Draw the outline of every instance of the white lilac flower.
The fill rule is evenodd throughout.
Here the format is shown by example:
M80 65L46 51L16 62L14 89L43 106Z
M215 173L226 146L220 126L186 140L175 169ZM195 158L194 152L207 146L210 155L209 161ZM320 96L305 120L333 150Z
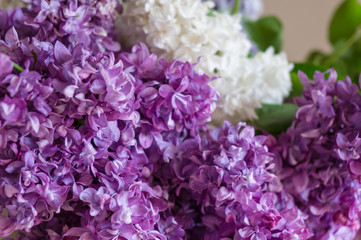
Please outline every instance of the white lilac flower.
M289 72L292 68L292 64L289 64L285 53L274 54L274 49L271 47L264 52L258 52L253 58L243 58L237 62L239 65L237 69L238 73L234 77L228 76L224 79L227 83L221 80L217 80L212 83L220 93L223 101L219 103L219 107L214 115L215 122L221 122L225 119L229 120L233 122L242 119L252 119L257 117L254 111L255 108L261 107L261 103L276 104L281 104L284 98L289 94L291 87Z
M259 73L261 80L261 86L263 91L262 98L262 103L277 104L281 104L284 97L287 97L290 91L292 86L289 73L292 69L293 65L288 62L286 54L283 52L279 54L274 54L274 49L271 47L264 52L258 52L252 60L256 66L263 66Z
M214 2L197 0L137 0L123 2L123 13L118 20L119 31L123 45L128 46L136 43L143 42L147 44L153 53L157 53L160 57L168 59L179 59L198 64L198 69L211 76L220 77L211 83L220 93L221 98L215 118L220 120L234 116L238 120L252 119L257 117L253 109L261 107L261 103L281 103L284 97L288 95L291 88L289 72L291 68L284 53L275 55L273 49L268 49L265 53L259 52L253 58L248 58L251 48L251 43L242 28L240 14L232 15L211 10L214 8Z

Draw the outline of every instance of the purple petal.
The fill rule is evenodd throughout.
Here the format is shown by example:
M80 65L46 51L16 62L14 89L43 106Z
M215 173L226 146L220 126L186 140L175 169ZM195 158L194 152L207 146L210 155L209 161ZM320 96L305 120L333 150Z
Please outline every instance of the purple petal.
M309 178L306 172L304 171L301 172L296 174L295 174L292 179L293 184L298 193L302 193L307 187L309 182Z
M0 215L0 236L7 236L11 234L15 229L16 225L15 222L13 222L9 219L4 216Z
M351 161L350 165L350 169L353 174L357 175L361 175L361 162L357 161Z
M152 145L153 141L153 135L150 133L141 132L139 135L139 141L142 147L146 149L150 147Z
M92 188L88 188L84 190L83 190L80 194L79 198L83 201L86 202L91 203L93 199L93 197L96 193L96 190Z
M239 230L238 231L239 235L243 238L247 238L251 236L251 235L255 233L256 232L252 229L254 228L249 227L245 227Z
M1 68L0 75L0 80L3 77L7 76L9 74L13 71L13 65L9 57L9 56L6 55L0 52L0 70Z
M160 96L163 96L161 97L166 98L170 96L174 93L174 90L172 86L168 85L163 85L159 88L159 92Z
M55 43L54 50L54 55L56 60L61 64L62 64L72 59L72 56L70 52L66 47L67 46L63 45L60 41L58 41Z
M15 47L19 42L19 40L17 32L14 27L13 27L9 29L5 36L5 40L8 45L12 47Z

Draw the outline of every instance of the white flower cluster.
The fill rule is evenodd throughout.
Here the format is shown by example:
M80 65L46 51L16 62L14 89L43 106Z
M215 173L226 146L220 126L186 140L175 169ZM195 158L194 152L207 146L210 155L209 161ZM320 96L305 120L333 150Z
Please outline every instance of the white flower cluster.
M284 97L288 95L291 88L289 73L291 67L284 53L275 56L273 49L269 49L264 53L259 53L249 59L251 44L246 34L242 30L240 14L234 15L213 11L214 3L209 1L193 0L132 0L123 3L123 14L117 19L122 43L129 46L141 42L146 43L152 52L157 53L160 57L168 59L180 59L194 63L199 62L197 67L206 74L220 77L212 83L221 95L216 118L235 116L239 120L257 118L254 109L260 107L262 103L281 103Z
M222 121L225 119L234 122L241 120L253 119L257 117L253 109L261 107L261 103L276 104L281 104L284 97L288 96L292 86L289 73L292 69L292 64L289 64L285 53L274 55L274 49L271 47L264 52L259 52L251 58L243 58L237 61L238 65L236 71L238 71L236 75L221 79L214 80L213 84L222 97L222 101L218 105L219 108L214 115L214 120Z
M0 9L10 9L18 7L20 7L24 6L23 2L20 0L0 0Z

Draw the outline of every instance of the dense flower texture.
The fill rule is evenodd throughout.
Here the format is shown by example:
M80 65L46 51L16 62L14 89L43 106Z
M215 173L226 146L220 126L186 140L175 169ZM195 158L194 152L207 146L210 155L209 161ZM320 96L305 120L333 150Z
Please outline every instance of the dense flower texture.
M219 109L216 116L222 120L234 116L238 120L256 118L254 109L260 107L262 103L281 103L284 97L288 95L291 88L291 84L289 72L291 68L284 53L274 54L272 47L265 52L259 52L253 58L248 58L251 48L251 43L246 35L242 30L240 14L232 15L215 11L211 11L214 6L214 2L197 0L157 0L151 1L143 0L125 1L124 10L117 24L120 30L123 43L133 44L140 42L144 42L149 46L151 51L167 59L181 59L194 63L199 62L197 67L210 76L219 76L221 77L212 83L220 94L221 100L218 105Z
M239 60L229 74L237 74L236 68L250 80L226 85L234 96L246 97L261 96L264 102L282 101L289 85L275 84L273 77L287 79L289 66L284 55L274 55L272 48L248 60L249 42L240 30L239 17L214 12L215 17L199 14L200 24L193 25L197 31L210 25L214 31L198 37L215 36L220 40L232 36L243 40L244 45L235 45L209 41L206 45L194 45L203 54L204 49L215 50L209 58L202 58L197 66L188 62L160 59L143 44L135 45L128 51L121 50L114 27L114 16L123 9L117 0L90 1L86 0L32 0L26 9L18 8L0 12L0 210L0 236L6 236L14 231L20 232L16 239L24 240L47 239L53 240L68 239L142 239L152 240L211 239L235 240L351 239L359 227L357 216L360 211L361 142L360 137L361 99L357 87L348 80L338 82L332 70L328 82L320 72L315 75L315 82L309 82L303 74L301 78L305 86L304 96L296 101L301 107L291 128L280 138L278 146L272 136L255 136L255 129L240 122L235 128L228 122L211 132L206 125L215 109L219 96L210 84L213 79L194 70L198 65L213 76L216 68L225 75L234 55ZM157 12L179 17L186 28L192 25L193 14L207 11L213 4L208 2L187 1L179 8L159 0ZM194 55L194 49L179 48L179 55L195 63L199 55ZM253 92L255 86L264 89L264 85L277 88L281 85L286 89L264 92ZM194 34L175 37L177 41L198 41ZM238 100L224 98L222 103L234 110ZM174 54L163 50L159 55L173 59ZM162 27L173 19L162 22L154 21L154 26ZM253 105L242 114L252 117ZM166 30L158 40L167 40ZM136 6L142 9L143 0L138 0ZM148 1L151 14L154 1ZM126 2L125 13L130 5L135 2ZM23 71L18 67L14 68L13 62L23 67ZM283 165L277 150L286 161ZM170 42L157 41L165 46ZM281 64L287 71L278 70ZM153 22L145 17L138 19ZM148 38L158 37L149 33Z
M298 239L307 239L310 235L305 225L304 219L308 217L296 207L291 196L283 192L277 176L272 173L278 165L278 160L272 153L268 152L265 142L270 140L265 136L255 136L254 128L241 123L234 127L226 121L223 127L217 128L210 133L199 138L188 139L176 146L175 155L170 157L170 164L161 163L155 173L162 185L169 190L168 202L171 212L164 212L166 217L173 213L176 221L186 230L187 239L205 239L209 240L228 239L248 240L253 239L281 239L285 240Z
M187 138L197 137L201 129L205 129L218 97L215 91L208 84L211 79L205 75L196 73L191 64L177 61L160 60L143 45L134 46L131 52L123 52L117 58L112 52L120 49L118 44L113 41L113 12L117 7L117 1L37 1L33 0L27 9L19 9L0 13L8 20L1 23L6 30L0 39L0 58L0 211L6 212L8 216L0 215L0 236L5 236L16 230L24 233L18 239L172 239L168 236L180 238L185 234L172 216L160 216L160 212L168 208L166 200L167 191L153 181L152 174L156 161L168 161L165 157L160 159L149 158L150 154L158 152L163 156L174 153L167 146ZM13 69L12 60L26 69L20 73Z
M309 81L306 75L300 73L300 78L305 87L302 97L295 100L299 107L292 125L280 139L280 151L285 160L285 165L282 173L285 190L292 194L297 200L299 207L308 214L307 224L314 233L314 239L353 239L360 226L359 219L359 214L361 210L361 188L360 184L361 168L360 156L361 152L361 141L359 137L361 129L361 97L358 92L358 87L348 78L344 81L337 81L337 73L332 69L326 74L330 74L327 81L324 74L317 72L314 76L314 82Z

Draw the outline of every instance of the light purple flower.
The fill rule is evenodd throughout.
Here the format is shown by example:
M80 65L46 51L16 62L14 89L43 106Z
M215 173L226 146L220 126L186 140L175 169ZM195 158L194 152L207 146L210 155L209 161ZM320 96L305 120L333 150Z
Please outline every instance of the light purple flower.
M241 8L239 9L240 13L247 17L253 20L255 20L262 14L263 10L263 0L242 0L241 3ZM228 10L228 11L232 10L235 3L235 0L212 0L214 1L216 5L216 9L223 10Z

